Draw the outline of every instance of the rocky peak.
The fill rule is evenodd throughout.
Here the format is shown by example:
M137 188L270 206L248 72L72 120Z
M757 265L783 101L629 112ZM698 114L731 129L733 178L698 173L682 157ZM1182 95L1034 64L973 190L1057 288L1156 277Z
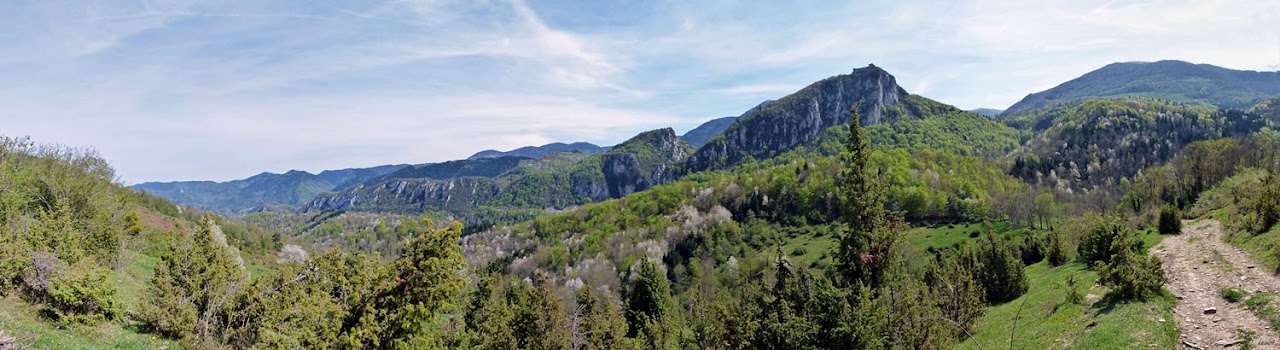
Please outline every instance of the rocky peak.
M642 133L620 144L601 157L601 169L604 175L607 189L610 197L617 198L672 180L677 175L676 171L677 165L689 157L693 150L692 146L678 138L672 128L663 128Z
M834 76L814 83L794 93L756 108L746 113L718 137L711 140L692 155L689 161L690 170L696 171L733 166L747 156L762 159L774 156L815 139L827 128L848 123L850 119L850 108L860 103L859 112L862 124L872 124L882 122L886 117L883 113L885 106L900 104L909 94L896 83L896 79L886 71L872 64L864 68L854 69L849 74Z

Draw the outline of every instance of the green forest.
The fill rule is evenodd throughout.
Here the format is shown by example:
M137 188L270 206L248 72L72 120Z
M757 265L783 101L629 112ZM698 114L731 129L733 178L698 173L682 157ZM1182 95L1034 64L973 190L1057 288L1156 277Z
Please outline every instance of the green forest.
M908 349L1075 346L1174 347L1178 330L1170 323L1144 321L1172 318L1173 295L1166 289L1161 259L1147 254L1165 236L1183 231L1182 219L1205 217L1221 220L1231 241L1274 269L1280 261L1280 183L1275 174L1280 144L1269 110L1220 111L1145 99L1089 101L1048 110L1032 119L1013 119L1005 131L959 141L975 129L956 120L926 118L864 127L856 123L832 128L810 143L773 158L743 162L729 170L693 173L643 191L561 212L473 227L442 221L440 215L331 211L308 214L257 213L238 218L222 217L119 186L108 163L90 150L41 145L24 138L6 138L0 146L0 224L0 289L4 294L0 328L27 346L65 348L281 348L670 349L807 348ZM1163 151L1141 148L1126 154L1169 155L1140 170L1133 161L1078 181L1089 186L1046 184L1027 174L1056 161L1040 148L1058 129L1123 130L1158 133L1164 125L1191 132L1182 146ZM1114 140L1109 132L1060 134ZM1257 310L1274 310L1259 298Z

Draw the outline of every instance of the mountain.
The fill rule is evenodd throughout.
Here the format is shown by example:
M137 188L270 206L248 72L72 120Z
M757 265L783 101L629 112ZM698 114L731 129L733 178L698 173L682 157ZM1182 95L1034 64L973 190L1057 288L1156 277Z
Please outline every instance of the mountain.
M749 158L760 160L781 154L819 138L829 128L849 123L851 106L859 105L860 124L866 125L917 118L932 111L915 108L899 108L910 94L897 84L893 76L873 64L863 68L855 69L849 74L830 77L812 84L796 92L748 111L721 134L700 147L689 159L686 169L692 172L729 167Z
M970 110L969 112L977 114L991 118L994 118L1000 115L1003 111L998 109L986 108L977 108L979 109Z
M1276 125L1274 120L1268 120L1260 114L1267 107L1260 105L1254 109L1257 113L1234 110L1222 111L1210 106L1180 104L1157 99L1136 97L1121 99L1094 99L1070 103L1038 111L1032 125L1036 135L1016 152L1010 173L1027 181L1052 187L1065 191L1088 189L1109 183L1118 184L1124 179L1134 180L1145 168L1165 164L1186 145L1196 141L1248 135L1265 127Z
M642 133L618 145L601 157L602 169L610 197L619 198L675 179L677 166L693 152L693 147L677 137L671 127Z
M227 214L244 214L265 206L285 205L296 206L308 203L318 194L341 188L340 185L361 182L399 169L406 165L386 165L369 168L348 169L325 171L318 175L302 171L293 170L280 174L265 172L245 179L223 182L203 181L153 182L141 183L131 187L178 203Z
M244 213L251 209L265 205L292 205L304 203L317 194L334 189L333 184L311 173L293 170L283 174L263 173L244 179L225 182L197 181L159 183L151 182L135 185L133 188L179 203L224 213Z
M1166 60L1155 62L1135 62L1113 63L1045 91L1031 94L1004 111L1002 117L1014 116L1042 108L1090 98L1109 98L1133 96L1144 96L1174 101L1212 105L1224 109L1228 108L1243 109L1280 92L1280 72L1263 72L1235 70L1204 64L1194 64L1182 61Z
M332 184L336 188L344 188L352 184L365 181L406 167L411 167L407 164L397 164L395 165L385 165L366 168L353 168L334 170L325 170L316 175Z
M418 178L445 179L464 177L496 177L519 166L522 160L529 159L529 157L510 156L501 156L499 157L459 160L405 167L393 172L368 180L363 182L377 182L389 179Z
M547 209L562 209L627 195L674 179L678 167L694 149L678 139L671 127L642 133L602 154L589 154L573 152L552 153L541 158L506 157L455 161L410 168L333 193L320 194L303 208L308 212L337 210L375 211L405 213L446 213L450 218L476 225L482 218L491 222L512 222L531 218Z
M708 121L689 131L684 134L679 136L680 139L688 143L694 147L700 147L713 137L721 133L736 121L738 117L723 117Z
M557 142L539 146L528 146L505 152L494 150L486 150L478 152L468 158L468 160L509 156L532 158L540 158L552 153L563 152L580 152L588 154L596 154L605 152L608 149L586 142L577 142L568 144Z

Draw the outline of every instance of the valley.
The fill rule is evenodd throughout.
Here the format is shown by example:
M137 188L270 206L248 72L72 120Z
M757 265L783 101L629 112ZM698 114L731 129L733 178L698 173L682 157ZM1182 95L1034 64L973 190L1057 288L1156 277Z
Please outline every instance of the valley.
M868 348L1264 348L1277 345L1280 307L1274 304L1280 233L1280 162L1280 103L1267 74L1170 61L1113 64L1029 97L1005 110L968 111L906 91L887 70L871 65L818 81L798 90L678 134L672 127L645 131L611 147L579 142L482 151L460 160L308 172L266 173L234 181L151 182L124 187L98 155L7 137L0 151L3 237L0 241L0 330L22 348L589 348ZM1216 93L1188 93L1188 80L1211 85Z

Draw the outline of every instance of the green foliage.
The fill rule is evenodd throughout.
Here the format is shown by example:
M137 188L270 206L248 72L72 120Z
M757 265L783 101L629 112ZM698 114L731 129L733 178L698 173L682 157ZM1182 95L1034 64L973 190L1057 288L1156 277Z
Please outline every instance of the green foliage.
M1112 287L1110 294L1121 299L1140 299L1159 294L1165 281L1160 259L1153 256L1148 256L1142 252L1142 243L1134 234L1125 233L1116 237L1112 244L1112 254L1107 261L1098 262L1099 283L1105 286Z
M642 337L647 342L646 346L650 348L668 348L677 338L678 321L675 316L674 303L671 293L669 282L665 274L655 262L643 259L632 271L634 281L626 291L626 315L629 337Z
M1079 283L1074 275L1073 276L1069 276L1063 286L1066 290L1065 293L1064 302L1068 304L1080 304L1084 301L1084 296L1079 289Z
M60 320L75 323L95 323L116 318L123 313L116 287L108 278L108 271L83 263L78 266L73 266L61 272L55 277L49 281L48 292L48 301Z
M471 292L470 304L465 315L465 320L467 328L472 335L472 344L475 348L484 350L511 349L516 349L518 344L511 324L513 317L513 313L507 302L505 282L501 276L489 276L481 279L475 290Z
M1223 299L1229 302L1234 303L1241 301L1244 297L1245 293L1242 289L1229 287L1225 287L1220 290L1220 294Z
M888 217L884 204L884 188L869 166L870 149L860 128L857 107L850 109L853 116L848 138L840 158L846 163L839 176L839 190L843 200L843 218L846 228L842 233L836 255L835 276L839 276L838 281L854 286L863 285L879 287L885 278L885 269L893 263L895 233L888 228Z
M1024 271L1025 266L1019 256L1015 254L1010 244L1004 238L1000 238L988 231L980 241L966 250L964 263L967 269L971 271L985 291L985 299L988 303L996 304L1015 299L1025 293L1028 287Z
M898 148L916 152L928 150L945 150L961 156L988 157L997 157L1005 155L1019 146L1020 136L1017 130L1003 125L992 119L916 95L910 95L905 98L901 106L886 106L885 119L891 121L867 126L866 131L870 144L887 148ZM909 118L912 114L920 118Z
M554 283L549 275L540 274L532 284L520 282L513 289L512 305L514 317L511 324L519 349L536 349L549 350L570 348L571 342L570 325L567 319L562 302L557 298L553 289Z
M415 237L408 242L401 256L388 267L387 280L378 285L376 294L351 313L357 325L343 338L350 345L361 344L397 348L415 348L425 346L437 346L432 327L436 318L460 293L465 281L460 274L465 266L458 243L462 228L460 223L455 222L445 229L431 230ZM429 222L425 226L430 227L435 226Z
M1082 230L1077 250L1078 254L1077 259L1081 262L1093 266L1109 261L1112 257L1124 253L1118 249L1133 249L1133 253L1142 248L1140 245L1135 246L1127 242L1132 236L1131 231L1116 219L1096 216L1080 218L1081 224L1078 228Z
M1071 247L1066 233L1059 231L1054 231L1044 236L1045 240L1046 258L1050 266L1060 266L1071 260L1070 255L1072 247Z
M1020 178L1047 186L1083 189L1096 185L1115 184L1150 167L1160 165L1175 156L1187 145L1197 141L1249 135L1265 126L1258 115L1236 111L1221 112L1211 108L1175 104L1151 99L1134 98L1111 100L1088 100L1050 108L1037 113L1032 128L1040 134L1017 152L1010 173ZM1191 194L1208 188L1192 181ZM1187 203L1191 201L1168 200L1172 203ZM1210 162L1215 160L1187 157Z
M581 348L587 350L603 350L623 348L626 344L625 336L627 332L627 326L626 321L619 309L606 299L601 298L588 287L584 286L577 293L576 300L579 310L575 315L578 319L570 321L573 326L571 334L575 348Z
M941 312L942 317L954 323L956 327L949 329L953 339L963 339L969 333L973 331L976 323L986 310L985 293L984 286L974 274L981 271L972 271L959 262L960 258L944 258L940 256L935 256L925 273L922 282L931 289L931 298Z
M1158 232L1162 234L1176 234L1181 233L1182 229L1181 214L1177 208L1167 204L1162 207L1157 224Z
M182 238L176 246L160 257L151 286L146 290L139 311L139 317L156 330L171 337L181 338L191 344L209 344L217 341L217 331L224 327L221 317L232 300L246 285L248 276L237 255L228 247L217 226L210 219L199 223L197 230L190 236Z

